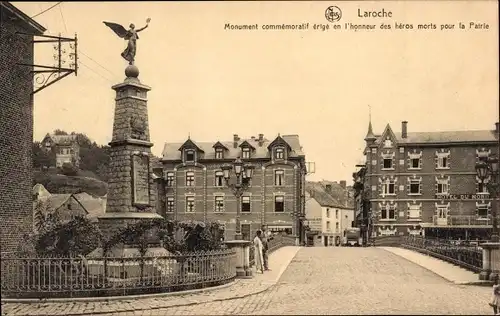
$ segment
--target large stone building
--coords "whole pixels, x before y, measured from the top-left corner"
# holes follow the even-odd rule
[[[55,167],[62,167],[66,162],[76,167],[79,167],[80,159],[80,147],[78,143],[77,136],[76,134],[65,135],[47,134],[41,142],[42,149],[49,151],[54,151],[55,155]]]
[[[33,77],[31,73],[32,68],[20,65],[25,64],[32,65],[34,60],[33,36],[43,34],[44,28],[24,13],[8,2],[2,1],[0,5],[0,125],[0,227],[1,251],[6,252],[14,250],[25,233],[23,227],[31,227],[24,222],[32,220],[32,166],[33,118]],[[28,33],[33,35],[26,35],[16,34],[16,32]]]
[[[221,166],[232,162],[239,156],[244,162],[253,164],[255,168],[249,189],[241,197],[241,232],[244,239],[249,240],[258,228],[265,224],[270,231],[281,231],[299,238],[302,231],[301,219],[304,213],[305,157],[297,135],[279,135],[271,141],[265,139],[263,133],[258,136],[243,140],[235,134],[232,141],[219,141],[198,143],[190,138],[183,143],[166,143],[161,160],[163,167],[163,178],[160,190],[161,206],[159,211],[165,218],[179,220],[217,221],[225,226],[226,238],[232,239],[235,231],[236,209],[236,198],[225,183]]]
[[[419,235],[476,239],[487,237],[492,226],[491,209],[491,202],[486,186],[476,176],[475,166],[480,158],[494,154],[498,155],[498,140],[499,124],[492,130],[437,132],[408,132],[408,122],[402,121],[401,132],[394,132],[389,123],[381,135],[374,134],[370,123],[367,134],[365,151],[366,165],[356,174],[357,182],[363,184],[363,194],[358,190],[357,205],[367,209],[366,216],[370,218],[368,222],[372,225],[371,236],[406,235]]]

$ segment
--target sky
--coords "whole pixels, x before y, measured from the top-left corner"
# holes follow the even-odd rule
[[[189,135],[195,141],[231,140],[234,133],[245,139],[262,133],[272,141],[277,135],[298,134],[308,162],[315,162],[315,173],[308,176],[308,180],[351,181],[355,165],[363,161],[364,138],[367,131],[370,106],[372,123],[376,133],[381,133],[388,123],[396,131],[401,131],[401,121],[408,121],[408,132],[492,129],[498,120],[498,1],[444,1],[254,2],[64,2],[33,19],[47,28],[47,35],[78,36],[79,71],[77,76],[72,75],[35,94],[34,139],[41,140],[45,134],[56,129],[85,133],[99,144],[107,144],[111,139],[114,105],[114,92],[110,87],[124,80],[127,63],[120,55],[127,44],[101,22],[106,21],[141,27],[151,18],[149,28],[140,33],[136,58],[141,82],[152,87],[148,95],[149,123],[153,154],[160,156],[165,142],[184,142]],[[312,30],[313,23],[334,26],[324,18],[327,5],[335,5],[342,9],[342,19],[335,24],[353,23],[357,24],[436,23],[438,31],[386,30]],[[225,24],[310,24],[308,31],[224,30]],[[16,7],[33,16],[52,6],[55,2],[13,2]],[[35,59],[38,64],[53,65],[53,48],[46,44],[36,44]],[[489,23],[489,30],[466,29],[440,30],[440,23],[456,24],[461,20],[468,26],[470,21]],[[392,18],[358,18],[358,11],[382,10],[393,12]]]

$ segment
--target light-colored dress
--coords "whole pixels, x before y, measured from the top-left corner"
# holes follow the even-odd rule
[[[254,257],[256,270],[259,271],[259,269],[262,273],[264,269],[263,264],[263,245],[261,239],[257,236],[256,236],[253,241],[254,247]]]
[[[500,285],[493,285],[492,297],[490,303],[491,306],[495,306],[500,307],[500,292],[497,292],[497,294],[495,294],[495,290],[500,291]]]

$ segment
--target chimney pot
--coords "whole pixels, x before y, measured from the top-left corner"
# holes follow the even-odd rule
[[[402,121],[402,138],[407,138],[407,124],[408,122],[406,121]]]
[[[238,134],[233,134],[233,147],[235,148],[239,147],[238,146],[239,137]]]
[[[264,142],[264,134],[259,134],[258,143],[259,141],[259,145],[261,148]]]
[[[331,193],[332,191],[332,185],[331,184],[327,184],[326,186],[325,184],[325,188],[328,193]]]

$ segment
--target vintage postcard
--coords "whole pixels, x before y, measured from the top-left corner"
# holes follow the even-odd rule
[[[0,2],[0,159],[1,315],[203,315],[368,314],[471,315],[500,313],[499,166],[500,151],[499,54],[498,1],[216,1]]]

